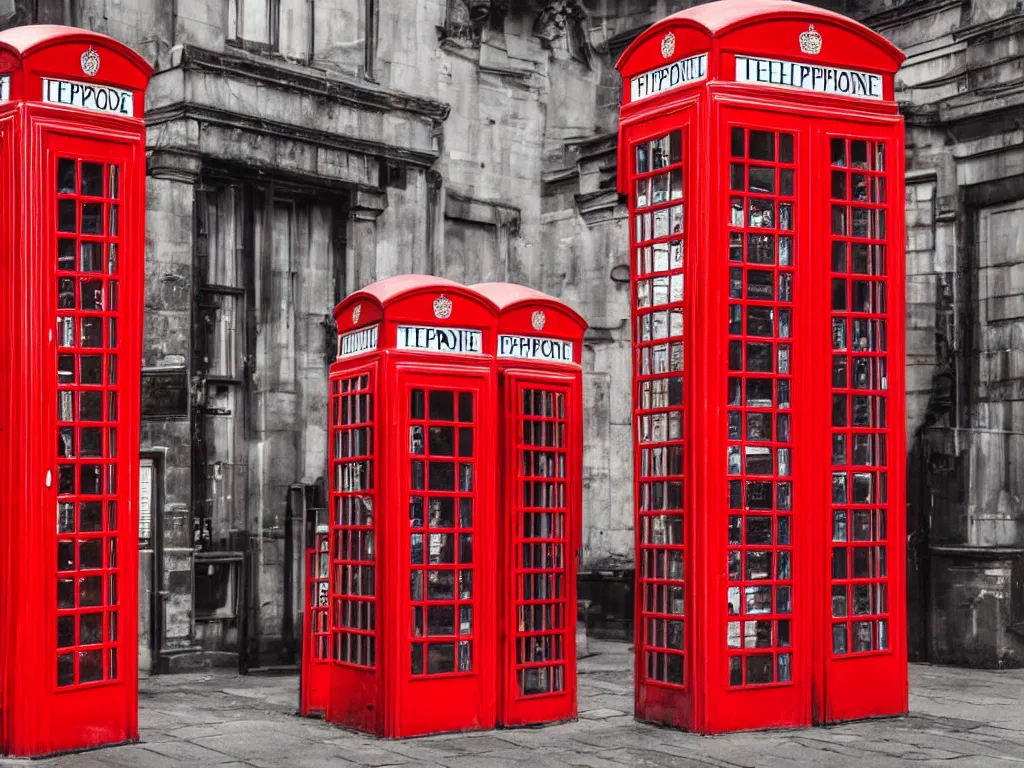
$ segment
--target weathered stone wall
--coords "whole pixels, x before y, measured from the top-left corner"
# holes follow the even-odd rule
[[[909,530],[911,534],[909,575],[912,657],[942,662],[1000,666],[1024,663],[1019,633],[1024,617],[1024,597],[1021,592],[1021,554],[1024,549],[1024,508],[1020,481],[1024,444],[1024,411],[1021,407],[1022,343],[1024,339],[1024,264],[1020,231],[1024,222],[1024,156],[1019,121],[1024,78],[1019,66],[1024,16],[1015,2],[918,2],[873,4],[865,20],[910,54],[898,78],[908,124],[907,245],[908,267],[908,429],[911,437]]]

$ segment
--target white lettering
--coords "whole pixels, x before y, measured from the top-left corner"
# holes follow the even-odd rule
[[[707,77],[707,64],[708,54],[704,53],[674,62],[664,67],[646,72],[631,78],[631,101],[638,101],[678,87],[703,80]]]
[[[341,359],[361,354],[370,351],[377,350],[379,326],[375,325],[338,336],[338,345],[337,358]]]
[[[540,337],[501,334],[498,340],[498,357],[564,363],[574,363],[574,342]]]
[[[873,100],[883,100],[883,79],[881,75],[842,68],[802,64],[795,62],[740,56],[736,56],[736,82],[794,88],[828,94]]]
[[[10,98],[10,75],[2,75],[0,78],[0,102],[8,101]]]
[[[417,350],[448,354],[482,354],[482,332],[478,330],[450,328],[412,326],[398,326],[396,349]]]
[[[43,102],[80,108],[105,113],[131,117],[134,116],[134,96],[132,92],[108,86],[98,86],[72,81],[43,79]]]

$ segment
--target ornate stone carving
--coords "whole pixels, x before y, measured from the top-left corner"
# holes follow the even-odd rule
[[[479,46],[485,30],[489,28],[500,30],[508,10],[508,0],[448,0],[445,27],[441,36],[445,40],[472,46]]]
[[[585,25],[587,14],[579,0],[549,0],[536,17],[533,27],[533,33],[544,41],[553,50],[559,43],[574,58],[589,66],[591,62],[591,49],[587,37]]]

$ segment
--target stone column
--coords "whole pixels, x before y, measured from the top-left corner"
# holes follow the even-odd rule
[[[145,331],[142,350],[144,371],[177,371],[188,382],[192,351],[191,324],[193,272],[195,191],[201,163],[198,158],[176,152],[151,152],[147,164]],[[143,410],[140,450],[165,453],[162,508],[153,508],[154,534],[162,530],[162,558],[155,571],[160,583],[153,584],[153,559],[159,550],[151,549],[140,551],[140,607],[152,599],[152,590],[158,593],[156,626],[162,628],[157,643],[165,670],[174,656],[193,650],[193,557],[190,504],[192,476],[191,457],[191,422],[188,413],[172,417],[148,418]],[[150,626],[139,627],[140,658],[149,659]],[[140,609],[140,617],[149,613]]]
[[[346,295],[377,280],[378,266],[376,220],[387,207],[387,198],[384,192],[375,192],[355,191],[352,196],[349,212],[349,224],[346,259]]]

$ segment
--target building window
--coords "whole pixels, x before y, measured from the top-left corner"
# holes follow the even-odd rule
[[[277,51],[279,42],[280,0],[228,0],[228,41],[249,50],[262,51]]]

